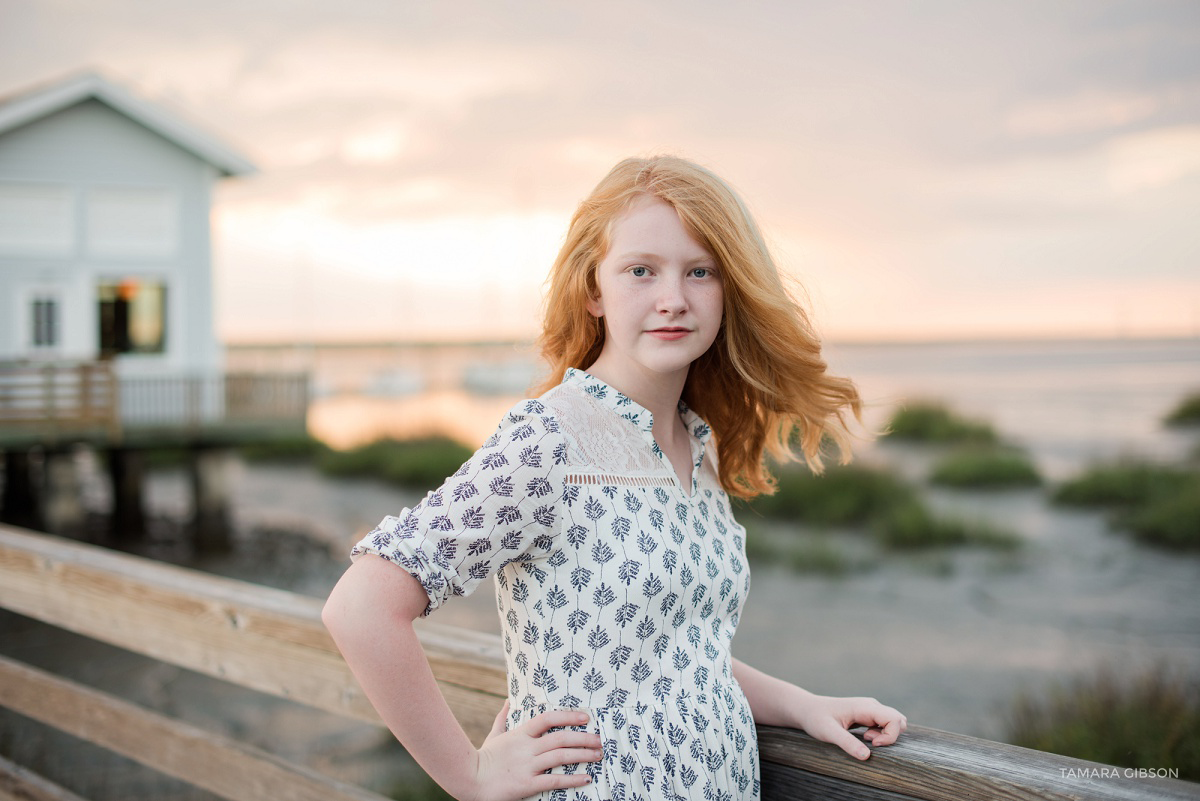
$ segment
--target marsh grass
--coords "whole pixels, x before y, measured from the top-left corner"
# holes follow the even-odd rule
[[[950,518],[937,517],[923,503],[908,503],[896,507],[872,521],[871,534],[883,547],[900,550],[934,547],[973,545],[1003,550],[1012,550],[1018,548],[1021,541],[1018,535],[995,527],[987,523]]]
[[[956,450],[942,457],[935,465],[930,475],[931,483],[955,488],[996,489],[1035,487],[1041,484],[1041,476],[1029,458],[1019,450],[995,446],[968,446]]]
[[[1200,391],[1189,395],[1182,399],[1179,403],[1164,419],[1164,423],[1169,426],[1181,427],[1200,426]]]
[[[404,486],[427,489],[433,489],[441,485],[446,478],[454,473],[473,454],[470,449],[452,440],[438,437],[404,441],[382,440],[347,451],[326,450],[318,455],[315,465],[325,474],[337,477],[369,476]]]
[[[903,406],[894,413],[886,427],[884,436],[896,440],[941,444],[955,443],[996,444],[1000,439],[991,425],[985,422],[961,417],[942,404],[926,401]]]
[[[1200,682],[1161,665],[1131,679],[1116,676],[1111,670],[1102,670],[1069,683],[1056,685],[1042,696],[1019,695],[1007,713],[1008,742],[1021,746],[1121,767],[1178,769],[1181,780],[1200,781]]]
[[[1200,549],[1200,474],[1196,474],[1190,484],[1183,484],[1177,491],[1154,498],[1115,518],[1117,526],[1129,529],[1136,538],[1145,542],[1174,549]]]
[[[457,470],[473,453],[470,449],[455,441],[444,437],[432,437],[409,440],[384,439],[347,450],[338,450],[331,448],[318,439],[306,435],[277,439],[243,446],[239,451],[244,459],[251,462],[296,463],[311,463],[323,474],[334,477],[371,477],[399,485],[421,489],[434,489]]]
[[[765,516],[825,526],[836,526],[862,524],[896,504],[912,500],[916,494],[915,490],[890,471],[861,466],[832,467],[820,476],[816,476],[801,468],[787,467],[776,469],[777,489],[774,495],[762,495],[746,504],[753,512]]]
[[[823,534],[814,535],[792,532],[784,533],[770,530],[758,521],[747,521],[746,550],[747,558],[760,564],[782,566],[796,573],[832,577],[838,577],[865,570],[873,566],[867,559],[853,555],[843,540]]]
[[[1112,511],[1111,522],[1114,527],[1126,530],[1142,542],[1175,549],[1200,549],[1200,471],[1180,467],[1140,462],[1128,462],[1091,467],[1081,475],[1059,486],[1052,499],[1059,504],[1103,508]]]
[[[239,448],[239,452],[243,459],[249,462],[266,463],[302,463],[311,462],[331,449],[319,439],[307,434],[287,437],[282,437],[244,445]]]
[[[1060,485],[1052,495],[1052,500],[1059,504],[1080,506],[1112,508],[1145,504],[1156,497],[1172,494],[1189,483],[1190,471],[1174,466],[1132,461],[1092,466],[1079,476]]]
[[[884,548],[906,550],[935,547],[974,545],[1008,550],[1020,544],[1019,536],[984,523],[942,518],[934,514],[923,500],[918,489],[889,470],[862,466],[832,467],[824,475],[817,476],[797,468],[777,468],[777,493],[771,496],[761,496],[743,504],[750,513],[738,513],[739,520],[753,520],[756,516],[821,527],[847,527],[869,532],[876,543]],[[828,554],[813,552],[804,557],[814,564],[831,561]]]

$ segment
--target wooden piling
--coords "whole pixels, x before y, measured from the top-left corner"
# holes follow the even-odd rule
[[[108,470],[112,489],[113,506],[109,522],[111,539],[114,544],[128,545],[140,543],[145,540],[147,532],[144,493],[145,451],[136,448],[114,447],[107,451]]]
[[[229,552],[232,548],[232,523],[230,509],[230,474],[232,459],[229,449],[197,448],[190,453],[189,466],[193,499],[193,514],[189,524],[196,552],[209,554]]]

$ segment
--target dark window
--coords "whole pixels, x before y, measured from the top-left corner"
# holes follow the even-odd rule
[[[100,347],[102,356],[126,353],[161,353],[165,351],[166,311],[166,286],[160,282],[137,279],[101,283],[98,289],[99,303]]]
[[[57,300],[53,298],[40,297],[33,300],[32,305],[32,343],[34,347],[46,348],[58,346],[59,342],[59,317]]]

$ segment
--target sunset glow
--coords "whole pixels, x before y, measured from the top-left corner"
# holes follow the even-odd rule
[[[21,3],[7,11],[0,35],[0,92],[16,91],[78,69],[94,68],[218,134],[259,166],[259,174],[221,183],[213,212],[219,331],[227,341],[532,338],[538,327],[541,286],[576,202],[624,155],[674,152],[710,166],[741,190],[827,337],[843,339],[1200,335],[1200,5],[1163,2],[959,4],[937,0],[872,6],[871,15],[836,2],[782,3],[750,17],[735,8],[647,5],[610,4],[455,7],[381,7],[357,1],[285,15],[235,4],[169,0],[153,10]]]

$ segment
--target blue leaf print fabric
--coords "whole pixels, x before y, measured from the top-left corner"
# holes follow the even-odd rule
[[[586,709],[591,720],[579,729],[601,734],[604,760],[554,768],[554,772],[588,772],[593,782],[582,788],[544,792],[538,801],[747,801],[760,798],[758,748],[750,708],[732,673],[731,643],[750,585],[743,528],[732,518],[729,500],[719,484],[708,426],[681,402],[679,413],[691,436],[693,475],[683,484],[652,436],[652,414],[593,375],[571,368],[561,384],[539,398],[522,401],[508,413],[493,436],[450,478],[415,507],[386,518],[354,548],[353,557],[372,552],[402,567],[421,582],[429,598],[426,616],[454,596],[471,594],[483,580],[493,577],[508,672],[509,730],[548,709]]]

